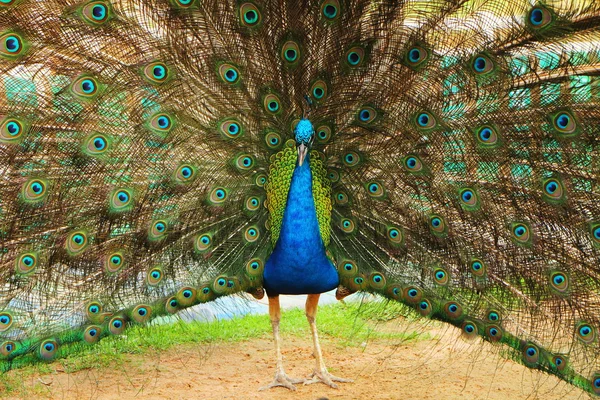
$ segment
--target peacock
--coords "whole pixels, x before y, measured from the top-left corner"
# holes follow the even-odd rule
[[[67,355],[72,348],[126,332],[127,328],[225,296],[243,293],[268,300],[276,353],[276,377],[264,389],[320,382],[333,387],[350,380],[329,374],[322,355],[316,323],[319,295],[335,289],[338,300],[356,292],[369,292],[406,306],[415,316],[447,322],[465,337],[494,342],[511,359],[554,375],[592,394],[600,395],[600,5],[594,0],[0,0],[0,367],[2,371]],[[279,295],[307,294],[306,313],[314,344],[315,368],[306,380],[287,377],[281,353]]]

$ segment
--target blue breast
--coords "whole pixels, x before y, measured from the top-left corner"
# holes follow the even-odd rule
[[[264,286],[269,296],[280,294],[311,294],[322,293],[333,289],[338,286],[339,282],[337,271],[331,262],[326,256],[325,249],[320,233],[312,191],[312,178],[308,154],[302,166],[296,166],[292,178],[280,234],[274,250],[265,264],[264,275]]]

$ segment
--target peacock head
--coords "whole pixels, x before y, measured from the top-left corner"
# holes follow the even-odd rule
[[[294,133],[297,146],[298,154],[298,163],[301,167],[305,158],[312,145],[314,138],[314,128],[312,124],[308,119],[302,118],[297,124],[294,130]]]

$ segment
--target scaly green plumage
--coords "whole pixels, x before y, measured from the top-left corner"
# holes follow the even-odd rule
[[[369,291],[403,303],[420,316],[442,320],[462,330],[465,335],[503,344],[507,357],[555,375],[591,393],[600,394],[599,310],[600,212],[598,200],[600,96],[600,6],[594,0],[525,0],[304,1],[128,0],[102,1],[52,0],[42,2],[0,1],[0,264],[0,369],[66,355],[70,344],[123,333],[127,327],[223,296],[245,291],[260,297],[264,267],[278,240],[297,154],[291,138],[301,117],[314,124],[311,159],[313,196],[320,236],[340,278],[339,297],[355,291]]]

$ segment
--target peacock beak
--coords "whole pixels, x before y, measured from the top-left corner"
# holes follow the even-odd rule
[[[302,143],[297,147],[298,151],[298,160],[299,166],[303,166],[302,165],[307,154],[308,149],[306,145]]]

